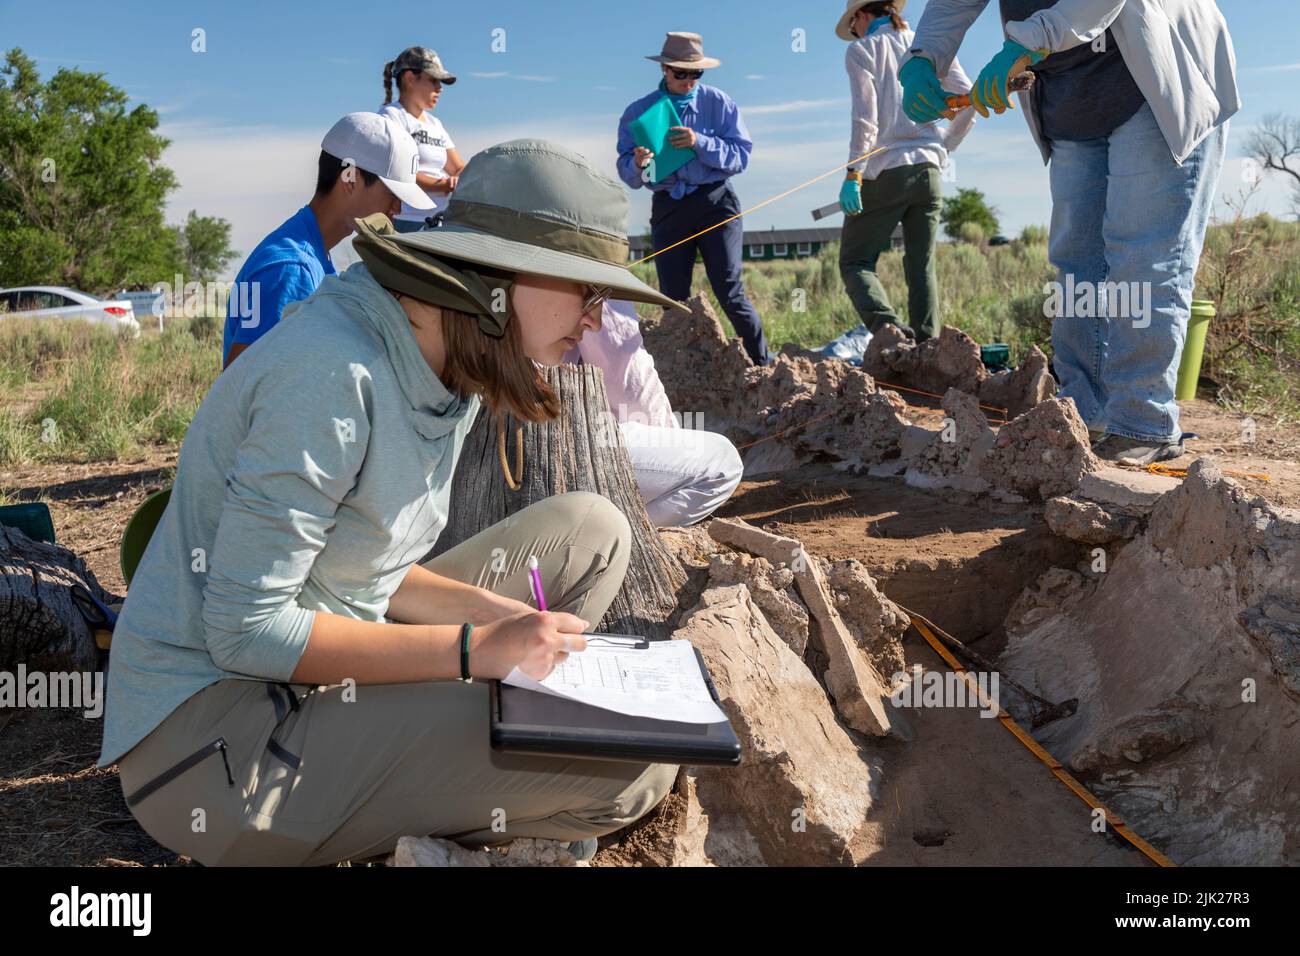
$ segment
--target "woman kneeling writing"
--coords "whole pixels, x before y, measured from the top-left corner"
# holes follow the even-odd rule
[[[623,298],[672,305],[626,270],[626,195],[577,155],[546,142],[520,140],[481,152],[465,167],[442,229],[399,236],[383,215],[359,221],[354,247],[363,261],[325,282],[215,382],[185,436],[171,499],[136,573],[114,636],[101,767],[117,762],[128,807],[157,841],[206,865],[315,865],[387,854],[401,835],[434,835],[477,846],[526,836],[584,842],[624,826],[657,805],[672,784],[675,766],[509,755],[490,750],[486,684],[456,678],[502,678],[516,667],[539,679],[585,643],[582,633],[601,618],[625,577],[631,537],[627,521],[608,500],[587,492],[563,494],[538,502],[420,566],[446,524],[452,474],[479,405],[535,423],[555,417],[559,404],[533,364],[548,359],[559,329],[574,328],[610,289]],[[551,612],[536,612],[527,605],[529,555],[539,558]]]

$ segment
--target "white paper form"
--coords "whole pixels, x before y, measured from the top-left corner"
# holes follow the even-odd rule
[[[506,684],[568,699],[624,714],[662,720],[692,723],[717,723],[727,719],[709,693],[691,644],[682,640],[650,641],[647,649],[635,649],[628,643],[607,643],[590,639],[586,650],[572,653],[541,682],[515,668],[505,679]]]

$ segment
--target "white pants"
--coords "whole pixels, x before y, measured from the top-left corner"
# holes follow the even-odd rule
[[[723,504],[736,488],[743,474],[743,465],[738,451],[724,435],[698,429],[662,427],[634,422],[620,422],[619,427],[628,451],[650,520],[657,527],[687,526],[702,520]]]

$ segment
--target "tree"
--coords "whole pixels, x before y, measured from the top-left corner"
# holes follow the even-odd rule
[[[191,210],[184,225],[176,228],[185,277],[189,281],[208,282],[222,277],[228,263],[238,255],[230,246],[230,223],[223,218],[199,216],[195,211]]]
[[[1280,172],[1290,176],[1292,201],[1296,211],[1300,213],[1300,119],[1275,113],[1266,115],[1261,123],[1249,135],[1244,145],[1245,155],[1265,170]]]
[[[999,228],[996,208],[989,205],[981,191],[974,188],[960,188],[956,195],[943,199],[940,219],[949,238],[956,240],[962,238],[962,227],[969,222],[980,227],[984,236],[993,236],[999,232]]]
[[[43,84],[32,61],[16,48],[8,52],[0,72],[0,284],[62,284],[93,291],[169,279],[181,265],[177,235],[163,224],[165,198],[176,185],[175,175],[159,161],[168,141],[157,134],[158,115],[144,104],[127,112],[127,95],[97,74],[63,68]]]

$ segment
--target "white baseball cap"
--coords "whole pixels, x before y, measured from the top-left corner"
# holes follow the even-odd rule
[[[431,209],[436,205],[415,182],[419,163],[418,147],[411,135],[394,120],[376,113],[354,112],[343,117],[326,134],[321,143],[322,150],[339,159],[377,176],[398,199],[414,209]]]

